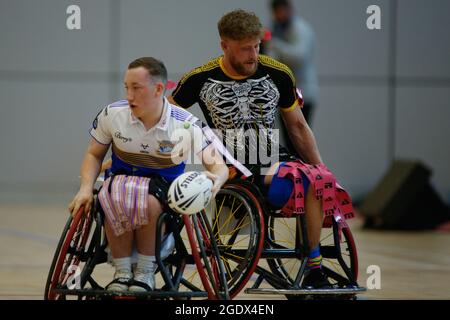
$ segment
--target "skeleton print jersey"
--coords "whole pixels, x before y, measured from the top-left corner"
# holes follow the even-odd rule
[[[194,69],[183,76],[172,94],[174,101],[183,108],[188,108],[194,104],[198,103],[210,127],[215,129],[216,134],[220,135],[228,150],[235,156],[245,154],[245,160],[241,157],[236,157],[248,164],[265,163],[260,159],[262,154],[267,155],[279,153],[279,146],[275,130],[275,119],[279,108],[283,111],[287,112],[294,109],[301,100],[296,93],[294,76],[287,66],[267,56],[259,55],[257,71],[250,77],[233,77],[228,74],[222,64],[222,56],[212,60],[200,67]]]

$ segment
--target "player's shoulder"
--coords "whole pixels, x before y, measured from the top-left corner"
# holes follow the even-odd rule
[[[293,81],[291,82],[295,83],[295,79],[294,75],[292,71],[288,66],[281,62],[269,56],[260,54],[258,57],[258,61],[268,72],[276,75],[282,77],[288,77]]]
[[[121,114],[127,114],[129,109],[129,102],[126,100],[119,100],[114,102],[107,105],[104,109],[105,116],[115,116]]]
[[[208,61],[200,66],[196,67],[193,69],[187,72],[180,81],[183,82],[190,78],[204,75],[213,70],[217,68],[220,68],[220,57],[218,57]]]
[[[198,118],[194,115],[185,109],[173,104],[170,104],[171,109],[170,112],[170,118],[175,128],[182,128],[187,129],[191,127],[199,127],[198,122]]]
[[[171,120],[177,123],[182,122],[191,117],[192,115],[190,112],[176,105],[172,104],[170,104],[170,116]]]
[[[127,108],[129,108],[129,104],[128,100],[118,100],[106,106],[106,108],[113,111],[114,112],[118,112]]]
[[[125,117],[129,114],[128,109],[129,111],[129,104],[127,100],[118,100],[103,107],[96,116],[97,119],[100,115],[103,119],[111,121],[119,116]]]

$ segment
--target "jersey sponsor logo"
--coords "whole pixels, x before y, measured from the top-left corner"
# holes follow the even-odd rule
[[[118,139],[122,140],[122,142],[127,143],[127,142],[131,142],[132,140],[132,138],[123,137],[120,131],[116,131],[118,132],[115,132],[114,136]]]

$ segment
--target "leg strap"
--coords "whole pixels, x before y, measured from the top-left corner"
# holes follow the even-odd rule
[[[279,170],[278,175],[280,178],[285,177],[291,179],[294,183],[294,189],[288,202],[282,209],[283,214],[289,217],[293,215],[304,214],[305,212],[304,204],[306,191],[303,186],[302,173],[306,176],[313,187],[317,199],[322,201],[322,207],[326,218],[332,216],[339,216],[343,218],[342,220],[348,219],[354,217],[353,208],[350,197],[346,191],[337,183],[335,177],[331,172],[324,164],[314,165],[310,165],[298,160],[295,161],[287,162]]]

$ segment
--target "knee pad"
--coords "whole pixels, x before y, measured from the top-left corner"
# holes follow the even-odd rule
[[[272,181],[269,187],[267,200],[268,200],[270,204],[278,208],[283,207],[289,200],[294,190],[294,184],[292,180],[286,177],[279,177],[279,169],[285,166],[285,162],[281,163],[273,177]],[[305,195],[310,185],[308,178],[302,172],[302,181]]]

